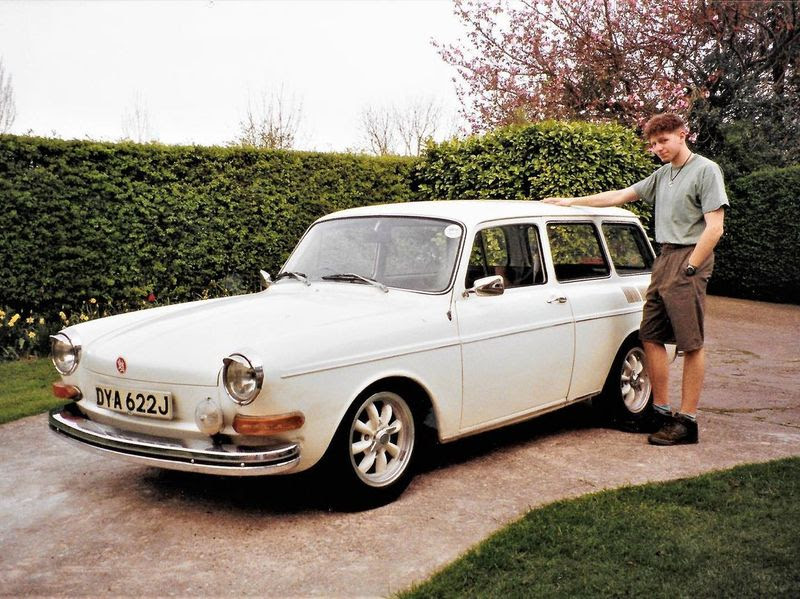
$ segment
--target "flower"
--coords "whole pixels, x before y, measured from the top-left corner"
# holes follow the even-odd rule
[[[96,298],[90,298],[89,301],[90,304],[96,304],[97,302]]]
[[[89,320],[89,317],[85,314],[81,314],[80,316],[80,320],[81,322],[85,322]]]
[[[4,319],[5,318],[6,314],[4,311],[0,310],[0,320]]]
[[[156,297],[154,293],[152,292],[151,291],[147,298],[147,301],[152,303],[156,301]]]
[[[32,331],[29,331],[27,335],[29,339],[33,340],[34,339],[36,338],[36,333]]]
[[[62,310],[60,313],[59,311],[59,317],[64,321],[68,320],[66,315]]]
[[[30,316],[26,319],[26,323],[29,324],[33,324],[34,322],[34,318],[31,316]]]
[[[8,324],[9,327],[13,327],[18,320],[19,320],[20,316],[19,314],[14,314],[9,321]]]
[[[46,324],[45,323],[45,318],[41,317],[39,320],[39,324],[42,325]]]

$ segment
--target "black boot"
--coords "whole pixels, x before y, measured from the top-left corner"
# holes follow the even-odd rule
[[[650,414],[638,420],[620,420],[616,422],[617,428],[625,432],[638,433],[653,433],[659,431],[669,422],[674,418],[670,412],[666,414],[658,410],[653,409]]]
[[[648,442],[655,445],[666,446],[685,444],[693,444],[698,443],[698,431],[697,422],[680,413],[676,413],[670,422],[666,423],[658,432],[649,435]]]

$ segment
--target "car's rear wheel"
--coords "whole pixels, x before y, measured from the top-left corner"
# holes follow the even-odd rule
[[[337,504],[341,507],[351,509],[364,509],[384,504],[400,495],[412,478],[419,427],[419,423],[409,401],[398,393],[388,390],[369,391],[353,403],[340,425],[328,455],[331,485]]]
[[[646,368],[646,355],[643,347],[638,340],[632,339],[622,345],[614,361],[606,381],[599,403],[605,412],[613,418],[636,422],[652,416],[652,386]]]

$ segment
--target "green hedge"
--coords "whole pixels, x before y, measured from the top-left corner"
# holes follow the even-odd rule
[[[368,204],[414,200],[411,181],[416,160],[410,159],[246,149],[98,143],[0,135],[0,304],[52,315],[60,309],[75,309],[91,296],[104,303],[137,305],[153,291],[160,300],[179,301],[194,299],[224,279],[227,286],[247,290],[258,286],[258,269],[277,270],[305,228],[318,217],[338,209]]]
[[[726,215],[725,234],[717,249],[715,271],[710,284],[710,292],[718,294],[772,301],[800,303],[800,262],[796,253],[800,247],[800,164],[791,167],[765,169],[734,181],[729,186],[731,206]]]
[[[524,200],[555,196],[576,196],[626,187],[650,174],[656,166],[633,131],[617,125],[548,121],[536,124],[506,127],[486,135],[429,146],[425,160],[418,167],[417,177],[421,196],[426,199],[482,198]],[[652,214],[649,206],[641,203],[629,206],[649,223]]]

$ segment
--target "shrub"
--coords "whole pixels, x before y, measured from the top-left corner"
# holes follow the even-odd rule
[[[715,273],[710,282],[710,291],[719,294],[773,301],[800,303],[800,265],[795,254],[800,246],[800,164],[790,167],[765,169],[734,181],[730,185],[731,208],[726,215],[726,232],[716,252]]]
[[[219,284],[242,291],[258,288],[258,269],[277,270],[307,226],[318,217],[338,209],[376,203],[414,200],[411,181],[415,159],[389,158],[235,148],[218,148],[102,143],[9,136],[0,136],[0,256],[0,304],[53,316],[61,310],[75,311],[86,297],[123,308],[136,306],[152,293],[168,302],[195,299]]]
[[[548,121],[541,123],[507,127],[488,134],[429,146],[423,161],[417,166],[417,179],[421,198],[427,199],[491,199],[534,200],[549,196],[577,196],[626,187],[650,174],[656,168],[642,141],[632,131],[618,125]],[[628,206],[650,222],[651,208],[640,202]]]

